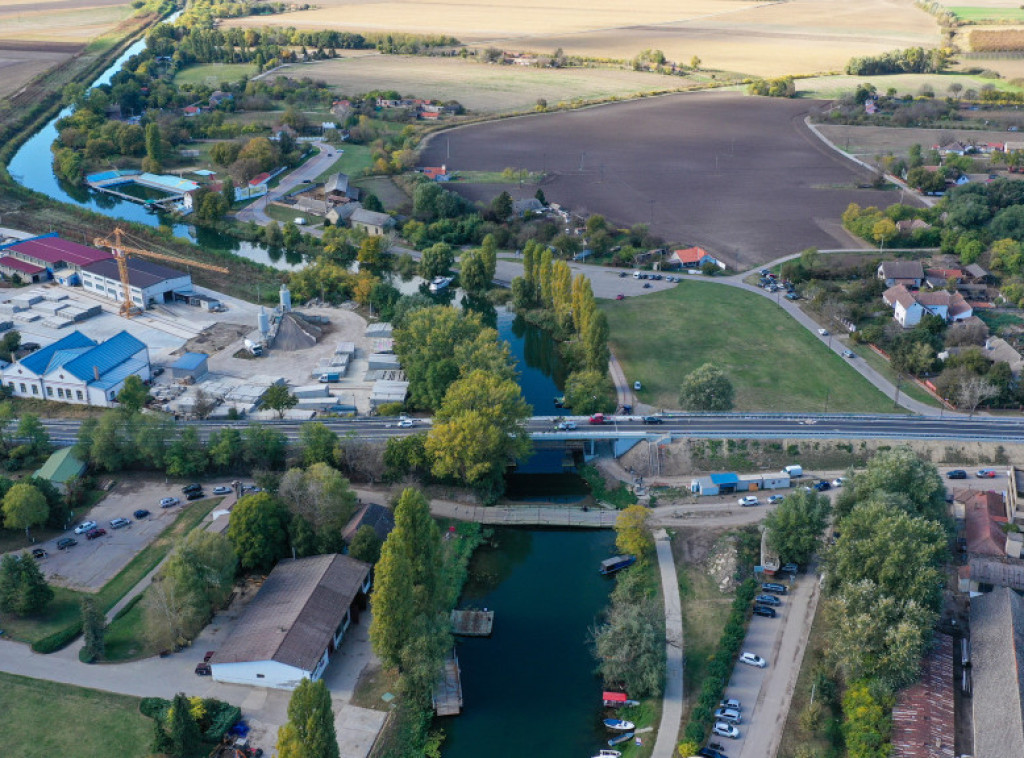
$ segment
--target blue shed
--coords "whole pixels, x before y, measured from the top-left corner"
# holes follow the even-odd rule
[[[736,473],[719,473],[697,478],[692,480],[690,488],[692,493],[703,495],[711,495],[730,494],[736,492],[739,485],[740,479]]]
[[[183,355],[169,367],[173,379],[178,380],[188,378],[195,380],[205,375],[208,371],[207,361],[209,356],[204,353],[187,352]]]

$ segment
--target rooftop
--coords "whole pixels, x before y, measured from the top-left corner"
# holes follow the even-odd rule
[[[1024,599],[1006,587],[998,587],[991,592],[971,599],[970,612],[971,646],[973,684],[974,758],[1001,758],[1024,755],[1024,681]]]
[[[699,247],[692,247],[690,248],[677,250],[673,253],[677,259],[684,264],[689,263],[699,263],[704,257],[708,255],[707,251]]]
[[[964,499],[967,543],[969,552],[993,555],[1005,555],[1006,536],[1001,527],[1007,520],[1002,494],[994,492],[973,492]]]
[[[146,345],[126,331],[123,330],[111,338],[87,351],[82,353],[66,363],[63,368],[74,376],[86,382],[98,381],[114,369],[129,361],[137,353],[146,349]]]
[[[32,475],[56,483],[65,483],[81,474],[87,465],[73,455],[73,447],[67,447],[54,452],[40,468]]]
[[[143,289],[171,279],[175,279],[188,276],[187,272],[181,271],[147,260],[129,257],[127,261],[129,280],[131,286]],[[120,281],[120,274],[116,260],[111,259],[93,263],[84,267],[84,271],[112,280]]]
[[[270,574],[254,599],[247,605],[231,633],[217,653],[216,664],[272,660],[305,671],[314,670],[370,569],[369,565],[343,555],[321,555],[297,559],[282,560]]]
[[[880,264],[880,270],[885,279],[923,279],[924,275],[923,264],[919,261],[885,261]]]
[[[368,210],[364,208],[358,208],[352,215],[350,220],[354,223],[363,223],[378,226],[383,226],[393,223],[392,217],[387,214]]]
[[[61,365],[72,357],[81,353],[81,349],[95,347],[98,343],[76,330],[59,340],[21,359],[20,365],[38,375],[46,373],[57,355],[57,361],[55,365]],[[66,351],[76,351],[80,351],[69,357]]]
[[[0,257],[0,266],[6,267],[29,275],[35,275],[43,272],[45,269],[9,255]]]
[[[939,633],[935,637],[935,645],[922,662],[921,677],[915,684],[899,693],[892,715],[893,723],[891,739],[893,749],[892,758],[954,758],[953,638],[948,635]]]
[[[171,369],[192,370],[200,367],[210,356],[204,353],[186,352],[170,366]]]
[[[54,236],[48,236],[29,239],[7,247],[7,253],[19,254],[52,264],[65,263],[75,266],[85,266],[103,260],[113,260],[113,256],[109,252],[90,247]]]

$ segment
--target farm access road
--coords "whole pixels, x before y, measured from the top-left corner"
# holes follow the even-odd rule
[[[269,225],[272,219],[264,212],[269,202],[277,200],[302,184],[312,182],[337,161],[336,149],[322,142],[316,142],[311,144],[320,151],[312,156],[297,168],[284,176],[275,188],[237,212],[236,217],[239,222],[254,222],[261,226]]]

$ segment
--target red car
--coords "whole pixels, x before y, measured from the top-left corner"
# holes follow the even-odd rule
[[[86,539],[91,540],[103,536],[107,534],[106,530],[102,528],[96,528],[89,530],[86,534]]]
[[[620,293],[619,295],[618,293],[615,299],[618,301],[624,300],[624,294]]]
[[[995,478],[997,475],[996,471],[991,469],[981,469],[976,472],[976,477],[981,478]]]

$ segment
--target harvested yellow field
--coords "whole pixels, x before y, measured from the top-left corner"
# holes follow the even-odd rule
[[[456,100],[472,112],[487,113],[517,111],[532,108],[541,97],[551,106],[578,98],[588,100],[635,96],[643,93],[681,89],[693,84],[685,78],[614,69],[554,69],[490,65],[455,58],[410,58],[372,54],[287,67],[281,72],[296,78],[307,77],[323,80],[342,93],[351,95],[379,89],[395,90],[406,96],[443,100]]]
[[[288,14],[277,22],[301,28],[450,34],[476,46],[493,45],[506,49],[549,53],[560,46],[568,54],[605,58],[629,59],[646,49],[661,49],[669,59],[686,64],[696,54],[708,68],[770,76],[791,73],[811,73],[843,69],[849,58],[913,46],[934,46],[940,41],[935,19],[913,6],[913,0],[864,0],[855,4],[844,0],[795,0],[777,3],[752,3],[741,0],[656,0],[638,7],[609,0],[566,0],[555,7],[543,2],[523,3],[501,0],[484,5],[475,0],[450,0],[428,3],[423,0],[387,0],[369,5],[362,0],[324,0],[316,10]],[[228,25],[262,26],[270,22],[265,16],[226,21]]]
[[[55,4],[68,7],[53,8],[50,4],[0,4],[0,40],[15,40],[20,42],[67,43],[83,45],[113,29],[133,12],[128,3],[110,4],[87,2],[61,2]]]

